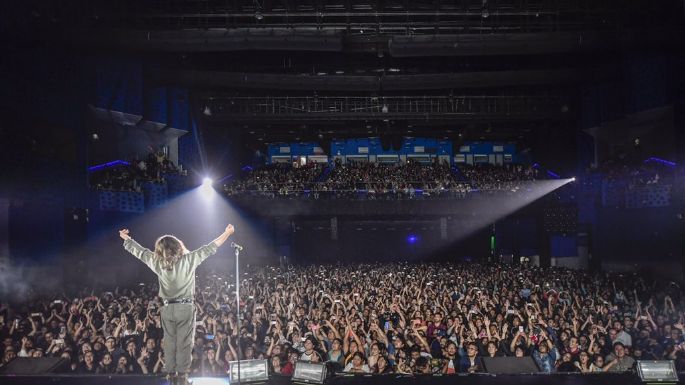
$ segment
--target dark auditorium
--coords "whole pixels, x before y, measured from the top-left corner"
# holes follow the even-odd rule
[[[99,0],[7,2],[0,13],[4,57],[0,64],[0,308],[0,384],[9,385],[598,385],[685,384],[685,0]]]

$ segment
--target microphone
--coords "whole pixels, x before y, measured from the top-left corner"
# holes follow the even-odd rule
[[[230,246],[233,248],[238,250],[241,251],[243,250],[243,246],[240,245],[234,242],[231,242]]]

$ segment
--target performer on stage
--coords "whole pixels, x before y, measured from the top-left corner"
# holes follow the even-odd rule
[[[181,240],[171,235],[165,235],[156,240],[154,252],[142,246],[130,237],[128,229],[119,230],[119,235],[124,241],[124,248],[147,265],[159,277],[159,295],[162,299],[164,306],[161,310],[161,321],[164,333],[163,344],[165,367],[169,379],[176,384],[187,384],[188,374],[190,370],[195,327],[195,307],[193,303],[195,286],[195,269],[208,257],[216,253],[217,249],[234,233],[234,226],[229,224],[221,235],[208,244],[194,251],[188,251]]]

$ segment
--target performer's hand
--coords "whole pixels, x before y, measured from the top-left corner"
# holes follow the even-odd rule
[[[120,237],[124,240],[127,240],[131,238],[129,235],[129,230],[127,229],[123,229],[119,231],[119,232]]]
[[[217,246],[215,247],[220,247],[228,238],[230,236],[234,233],[234,228],[232,224],[228,224],[226,227],[224,232],[212,242]]]

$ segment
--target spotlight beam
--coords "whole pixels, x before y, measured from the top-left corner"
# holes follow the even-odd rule
[[[461,241],[469,236],[499,220],[508,216],[522,209],[548,194],[565,185],[572,182],[573,178],[566,179],[556,179],[533,181],[523,183],[516,194],[495,194],[492,196],[485,196],[481,199],[474,199],[465,205],[463,211],[473,213],[472,218],[468,221],[468,225],[460,227],[447,243],[439,246],[442,247]]]

